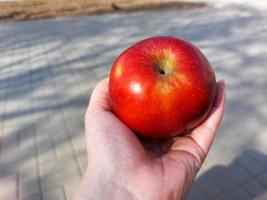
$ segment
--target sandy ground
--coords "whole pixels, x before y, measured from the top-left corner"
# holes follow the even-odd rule
[[[176,0],[122,0],[77,0],[73,1],[67,0],[20,0],[22,1],[0,2],[0,20],[4,21],[11,20],[30,20],[48,18],[52,18],[62,16],[71,16],[108,13],[109,12],[126,12],[140,10],[170,9],[186,9],[205,6],[205,4],[200,2],[193,3]]]

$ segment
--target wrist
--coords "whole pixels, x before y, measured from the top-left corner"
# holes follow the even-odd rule
[[[86,170],[81,183],[78,189],[74,198],[74,200],[97,200],[101,199],[106,200],[123,200],[127,199],[132,200],[136,200],[137,198],[130,192],[128,190],[122,183],[115,182],[114,180],[118,180],[118,176],[117,178],[116,175],[110,176],[103,175],[96,172],[92,172],[88,170]]]

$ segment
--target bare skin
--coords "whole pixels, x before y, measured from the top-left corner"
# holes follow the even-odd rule
[[[74,200],[123,200],[127,199],[146,200],[173,200],[182,199],[190,188],[198,171],[200,168],[212,144],[216,131],[219,126],[223,116],[225,100],[225,88],[223,80],[217,83],[217,92],[215,101],[212,109],[209,115],[205,121],[189,133],[171,139],[161,140],[151,140],[140,138],[124,124],[111,112],[111,108],[108,99],[108,78],[100,82],[93,91],[89,105],[85,117],[86,139],[86,143],[88,158],[88,165],[82,181],[74,197]]]

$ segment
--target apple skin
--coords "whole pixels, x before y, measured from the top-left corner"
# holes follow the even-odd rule
[[[208,61],[198,48],[183,39],[166,36],[145,39],[135,44],[124,51],[114,62],[110,73],[109,84],[109,99],[113,112],[130,128],[135,132],[147,138],[165,138],[175,136],[193,128],[200,124],[207,116],[211,108],[214,101],[216,90],[216,80],[214,72]]]

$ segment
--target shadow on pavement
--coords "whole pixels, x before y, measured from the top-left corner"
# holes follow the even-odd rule
[[[199,199],[197,200],[212,199],[231,199],[235,200],[240,199],[244,200],[261,199],[266,199],[267,195],[267,155],[261,153],[255,150],[246,150],[233,161],[228,165],[217,165],[210,168],[197,178],[192,189],[189,193],[186,199],[191,200]]]

